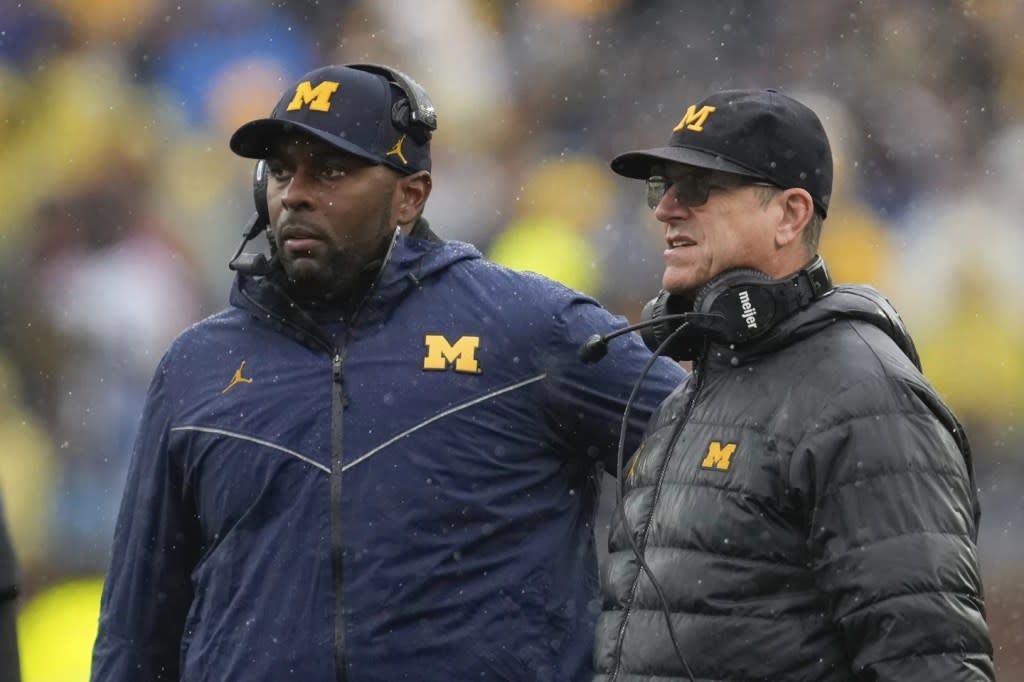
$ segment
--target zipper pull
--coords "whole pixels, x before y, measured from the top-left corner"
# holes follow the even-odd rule
[[[332,379],[335,386],[334,391],[339,403],[342,407],[346,407],[349,403],[343,384],[343,368],[342,355],[340,351],[336,351],[332,359]]]
[[[341,383],[343,377],[341,352],[335,352],[332,362],[332,377],[335,383]]]

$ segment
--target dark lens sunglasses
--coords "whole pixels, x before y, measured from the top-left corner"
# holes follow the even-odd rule
[[[647,204],[652,210],[656,208],[666,193],[671,190],[678,204],[685,207],[697,207],[705,204],[708,200],[712,189],[726,190],[742,186],[762,186],[775,187],[775,185],[752,177],[699,170],[670,175],[663,170],[655,168],[646,183]]]

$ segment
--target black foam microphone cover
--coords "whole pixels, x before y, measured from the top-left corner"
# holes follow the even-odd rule
[[[270,262],[263,253],[241,253],[229,263],[229,268],[234,271],[240,272],[247,275],[266,275],[270,273],[271,269]]]

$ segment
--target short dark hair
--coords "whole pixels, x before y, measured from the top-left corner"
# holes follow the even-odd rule
[[[811,254],[815,254],[818,252],[824,217],[816,207],[814,213],[805,228],[803,234],[803,240]]]

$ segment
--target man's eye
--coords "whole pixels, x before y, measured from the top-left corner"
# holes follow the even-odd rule
[[[276,164],[271,164],[267,163],[267,172],[270,177],[277,179],[286,178],[289,172],[284,166]]]
[[[322,173],[326,178],[333,179],[337,179],[346,176],[347,172],[344,168],[329,166],[323,169]]]

